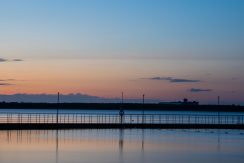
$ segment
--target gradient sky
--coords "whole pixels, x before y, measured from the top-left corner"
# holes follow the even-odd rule
[[[244,104],[244,14],[244,0],[238,0],[40,0],[0,0],[0,94],[10,94],[21,93],[34,94],[45,93],[52,94],[59,91],[65,94],[72,93],[82,93],[109,98],[119,97],[122,90],[127,98],[140,98],[144,92],[147,98],[168,101],[179,100],[186,97],[192,100],[196,100],[202,103],[216,103],[217,95],[221,96],[221,102],[228,104]]]

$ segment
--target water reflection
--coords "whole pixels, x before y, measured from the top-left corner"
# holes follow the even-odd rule
[[[218,137],[217,142],[218,142],[217,145],[217,150],[220,151],[221,151],[221,147],[220,136],[220,132],[218,130],[217,135],[217,139]]]
[[[142,158],[141,162],[144,163],[145,158],[144,157],[144,133],[145,135],[144,131],[145,132],[143,128],[142,130],[142,135],[141,148],[141,158]]]
[[[97,130],[32,130],[0,131],[0,163],[10,163],[14,162],[23,163],[40,163],[44,162],[49,163],[60,163],[71,162],[75,163],[86,162],[92,162],[111,163],[115,162],[126,163],[146,163],[153,162],[157,163],[166,162],[203,162],[244,162],[244,135],[240,134],[242,131],[232,131],[218,130],[214,131],[202,130],[197,131],[193,130],[141,130],[137,129],[129,130],[120,129],[110,130],[103,130],[99,129]]]
[[[120,163],[123,163],[124,162],[123,158],[123,154],[124,140],[124,129],[119,129],[119,159]]]
[[[58,152],[59,154],[58,150],[59,152],[59,147],[58,149],[59,143],[59,132],[58,134],[59,130],[56,130],[56,163],[60,162],[59,161]]]

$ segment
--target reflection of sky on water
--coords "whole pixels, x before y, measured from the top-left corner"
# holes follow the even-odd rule
[[[115,162],[128,163],[140,163],[142,162],[147,163],[151,162],[160,163],[164,161],[169,162],[187,162],[191,161],[196,162],[244,162],[244,130],[141,130],[137,129],[127,130],[121,130],[117,129],[113,130],[95,130],[48,130],[36,130],[4,131],[0,131],[0,162],[5,163],[20,162],[18,163],[44,162],[48,163],[83,162],[92,162],[111,163]]]

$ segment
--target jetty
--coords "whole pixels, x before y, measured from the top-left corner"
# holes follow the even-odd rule
[[[5,112],[0,112],[0,130],[6,130],[43,129],[104,129],[125,128],[130,129],[134,128],[149,129],[244,129],[244,114],[231,115],[207,114],[199,114],[195,113],[191,114],[181,114],[177,113],[169,114],[125,114],[122,116],[119,114],[97,113],[30,113],[22,113],[18,112],[14,113]]]

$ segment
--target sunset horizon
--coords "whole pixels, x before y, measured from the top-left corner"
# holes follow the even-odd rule
[[[0,0],[0,163],[163,163],[244,163],[244,0]]]

